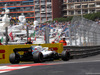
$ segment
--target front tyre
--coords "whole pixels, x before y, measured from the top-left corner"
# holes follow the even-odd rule
[[[12,53],[11,55],[10,53],[9,60],[11,64],[18,64],[20,61],[20,55],[18,53],[14,54],[16,53]]]
[[[64,61],[68,61],[70,58],[70,53],[66,51],[63,51],[61,55],[62,60]]]
[[[38,63],[43,62],[43,54],[41,52],[37,52],[33,54],[33,59],[35,63]]]

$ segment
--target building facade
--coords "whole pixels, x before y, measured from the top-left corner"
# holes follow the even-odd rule
[[[61,11],[62,11],[61,5],[62,5],[63,0],[0,0],[0,14],[4,9],[4,5],[7,4],[7,8],[10,9],[10,14],[8,15],[10,15],[12,19],[14,19],[18,18],[19,15],[21,15],[21,13],[24,13],[25,16],[27,20],[28,21],[34,22],[32,21],[36,20],[41,23],[44,23],[42,22],[53,20],[55,18],[63,16],[62,15]]]
[[[62,11],[61,4],[62,6],[63,0],[34,0],[34,3],[35,7],[34,5],[35,15],[35,20],[36,20],[40,22],[50,21],[51,19],[51,21],[55,18],[61,17],[63,15],[60,13],[58,13]]]
[[[63,0],[63,17],[65,17],[77,15],[82,15],[92,13],[100,12],[100,0]]]

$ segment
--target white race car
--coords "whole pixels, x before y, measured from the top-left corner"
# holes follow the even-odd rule
[[[70,53],[66,51],[63,51],[62,54],[59,54],[56,52],[48,49],[48,47],[36,46],[32,46],[29,48],[15,48],[13,51],[15,52],[11,54],[10,55],[9,57],[10,63],[15,64],[19,63],[21,61],[34,61],[35,63],[42,62],[45,60],[53,60],[57,59],[62,58],[62,60],[66,61],[69,60],[70,56]],[[18,52],[20,51],[24,51],[23,55],[20,55]]]

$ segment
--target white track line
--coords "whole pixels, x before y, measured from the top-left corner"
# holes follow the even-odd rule
[[[30,67],[32,66],[23,66],[19,67],[21,66],[16,67],[4,66],[0,66],[0,73],[3,73],[15,70],[26,68]]]

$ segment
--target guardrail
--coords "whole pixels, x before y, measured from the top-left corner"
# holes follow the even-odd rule
[[[82,58],[92,56],[99,54],[100,54],[100,46],[64,46],[63,48],[64,50],[68,50],[70,53],[72,58]]]

